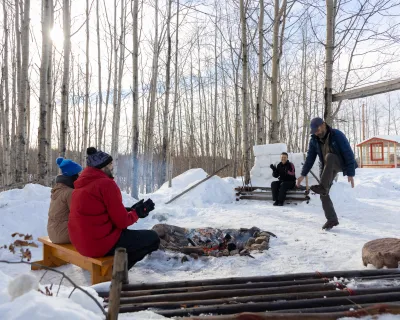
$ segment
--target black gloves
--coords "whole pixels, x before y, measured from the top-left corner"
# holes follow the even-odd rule
[[[143,218],[147,217],[150,211],[154,210],[155,206],[154,202],[150,199],[149,199],[144,202],[144,200],[142,199],[131,207],[132,210],[135,210],[139,218]]]
[[[277,168],[275,165],[271,164],[270,167],[274,172],[275,170],[276,172]]]

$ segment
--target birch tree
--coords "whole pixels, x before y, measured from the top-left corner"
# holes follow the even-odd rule
[[[274,14],[273,35],[273,39],[272,68],[271,91],[271,112],[270,135],[269,137],[270,143],[279,143],[279,128],[280,124],[279,117],[279,103],[278,96],[280,59],[282,54],[283,37],[284,27],[285,29],[286,10],[287,2],[284,0],[281,7],[279,6],[280,0],[274,0]]]
[[[5,182],[8,184],[12,182],[11,168],[10,164],[11,160],[10,153],[10,125],[9,121],[10,109],[9,99],[8,64],[8,55],[9,49],[8,45],[9,41],[8,16],[6,8],[6,2],[7,1],[3,0],[3,21],[4,35],[3,58],[2,77],[4,97],[4,108],[3,137],[4,159]],[[0,98],[3,99],[3,94]]]
[[[258,28],[259,47],[258,50],[258,86],[257,101],[256,114],[257,124],[256,131],[257,133],[256,144],[265,144],[264,137],[265,137],[264,132],[264,117],[263,94],[263,79],[264,69],[263,54],[264,50],[263,46],[264,34],[263,29],[264,31],[264,0],[260,0],[259,4],[260,10],[260,14]]]
[[[153,55],[151,79],[150,92],[150,96],[147,127],[146,130],[147,150],[145,159],[146,167],[145,173],[146,177],[146,192],[151,192],[152,188],[153,167],[152,164],[153,160],[154,138],[154,124],[156,101],[157,86],[158,72],[158,56],[159,52],[158,33],[158,17],[159,11],[158,4],[158,0],[155,0],[155,32],[153,42]]]
[[[16,182],[27,181],[27,164],[26,149],[29,144],[27,144],[27,122],[31,120],[27,117],[27,105],[29,97],[29,72],[28,68],[29,64],[29,42],[30,20],[30,0],[24,0],[24,12],[21,38],[22,50],[22,61],[20,79],[18,106],[19,111],[18,122],[18,133],[17,156],[17,163]],[[16,8],[18,6],[16,0]],[[19,20],[17,16],[15,20]],[[19,29],[17,25],[15,29]]]
[[[247,90],[248,84],[248,53],[247,36],[246,9],[244,5],[244,0],[240,0],[240,11],[241,33],[242,38],[241,41],[243,62],[242,63],[242,153],[244,173],[244,182],[247,186],[250,182],[250,150],[248,134],[248,94]]]
[[[47,95],[47,78],[49,62],[50,30],[50,6],[51,0],[42,0],[42,52],[41,56],[40,79],[40,94],[39,98],[40,110],[39,120],[38,137],[38,178],[40,184],[46,185],[47,171],[46,147],[48,143],[46,134],[47,126],[47,102],[48,104]]]
[[[132,58],[132,94],[133,98],[132,119],[132,165],[133,165],[131,196],[136,199],[138,199],[139,183],[139,167],[138,155],[139,149],[139,110],[138,87],[138,54],[139,50],[138,27],[138,8],[139,0],[133,0],[133,9],[131,10],[132,18],[132,41],[133,45]]]
[[[63,58],[63,75],[61,89],[61,105],[60,128],[60,133],[59,154],[61,157],[65,157],[67,146],[68,117],[69,92],[70,70],[70,55],[71,49],[70,28],[71,24],[70,5],[70,0],[63,0],[63,26],[64,40],[63,47],[64,51]]]

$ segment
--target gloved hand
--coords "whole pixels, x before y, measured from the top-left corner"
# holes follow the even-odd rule
[[[135,210],[139,218],[143,218],[147,217],[150,211],[154,210],[155,206],[153,201],[150,199],[149,199],[144,202],[143,198],[142,200],[138,202],[132,206],[132,209]]]
[[[275,170],[276,172],[277,168],[275,165],[271,164],[270,167],[274,172]]]

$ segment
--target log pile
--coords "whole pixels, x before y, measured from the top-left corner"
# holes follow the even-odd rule
[[[183,317],[204,315],[230,315],[220,319],[241,319],[236,315],[245,312],[256,313],[254,319],[272,319],[273,314],[280,315],[285,314],[289,320],[291,314],[307,313],[316,314],[321,313],[346,315],[351,310],[360,310],[366,308],[377,311],[373,307],[381,303],[381,310],[388,309],[400,311],[400,287],[397,282],[400,278],[400,270],[366,270],[340,271],[321,273],[307,273],[266,276],[167,282],[147,284],[126,284],[122,286],[119,313],[134,312],[150,309],[155,312],[166,317]],[[360,288],[350,289],[345,285],[349,282],[359,282],[377,280],[393,281],[393,286]],[[108,292],[98,292],[101,297],[105,298],[105,303],[108,304]],[[200,319],[199,316],[192,319]]]

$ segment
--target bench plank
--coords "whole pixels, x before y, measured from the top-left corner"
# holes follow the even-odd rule
[[[90,272],[91,276],[92,284],[95,284],[103,282],[110,281],[112,277],[112,268],[114,260],[113,256],[102,257],[98,258],[93,258],[82,256],[75,248],[72,244],[56,244],[52,243],[49,237],[41,237],[37,239],[43,243],[43,260],[37,261],[35,263],[43,266],[52,267],[57,267],[69,263],[76,265]],[[32,265],[30,270],[37,270],[41,269],[40,266]]]
[[[113,256],[101,257],[97,258],[93,258],[82,256],[75,248],[72,244],[56,244],[52,243],[49,237],[39,237],[38,240],[44,244],[45,244],[58,250],[56,251],[59,252],[64,252],[69,255],[67,256],[76,257],[85,260],[100,266],[112,265],[113,263]]]

